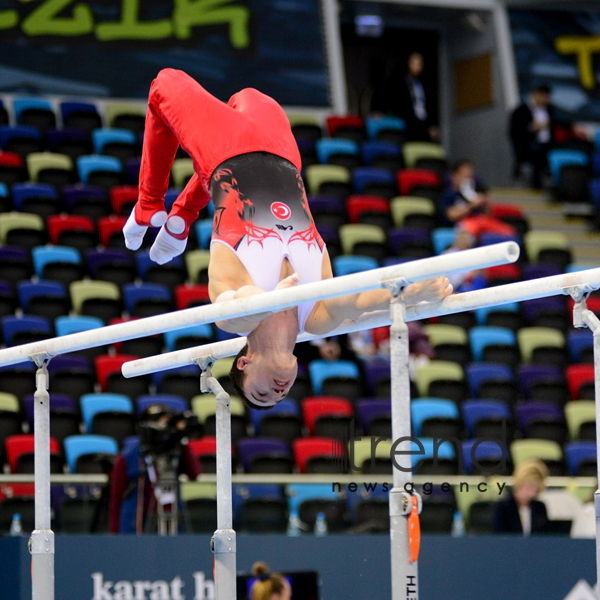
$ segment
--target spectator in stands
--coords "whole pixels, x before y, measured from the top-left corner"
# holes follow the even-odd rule
[[[424,70],[424,58],[420,52],[412,52],[409,56],[407,62],[407,72],[401,83],[398,95],[398,105],[397,114],[406,121],[408,135],[411,139],[438,142],[440,138],[440,130],[433,116],[434,110],[431,100],[432,92],[426,90],[421,77]]]
[[[461,228],[476,239],[483,233],[496,233],[510,237],[516,236],[516,232],[513,227],[489,215],[492,203],[492,199],[486,187],[475,177],[473,165],[470,160],[462,159],[453,166],[451,174],[451,185],[441,198],[440,205],[441,219],[446,226],[453,226],[460,223]]]
[[[550,101],[551,89],[545,85],[539,85],[532,91],[527,100],[517,107],[511,115],[509,133],[514,153],[515,160],[514,177],[518,178],[521,165],[525,163],[531,164],[532,168],[531,186],[535,189],[542,189],[542,176],[547,166],[547,154],[553,143],[553,111]]]
[[[252,572],[257,579],[253,584],[251,588],[251,600],[291,600],[291,586],[281,573],[270,573],[267,565],[262,562],[257,562],[253,565]]]
[[[144,533],[145,524],[155,502],[154,486],[156,478],[156,471],[147,467],[146,458],[151,454],[140,437],[136,437],[131,443],[126,445],[116,459],[111,476],[109,527],[111,533]],[[152,423],[152,430],[161,433],[160,442],[164,440],[170,452],[171,435],[177,438],[177,434],[169,434],[169,438],[164,438],[165,432],[171,428],[183,432],[185,425],[185,415],[167,410],[161,405],[155,404],[148,407],[140,420],[138,426]],[[191,479],[195,479],[201,473],[201,466],[198,460],[191,452],[187,444],[178,439],[175,448],[179,445],[179,472],[186,475]],[[152,451],[159,451],[158,443],[154,443]]]
[[[536,499],[545,487],[545,480],[548,475],[548,470],[544,463],[535,459],[523,463],[516,468],[514,474],[514,482],[511,492],[504,498],[496,503],[494,517],[494,532],[499,533],[512,533],[527,536],[538,533],[543,532],[548,521],[546,507],[544,503]]]

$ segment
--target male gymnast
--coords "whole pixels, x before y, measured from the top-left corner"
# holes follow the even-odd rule
[[[139,183],[139,198],[124,228],[126,246],[134,251],[139,248],[148,226],[161,227],[150,251],[151,259],[162,265],[184,251],[191,225],[212,197],[215,209],[210,249],[209,292],[211,302],[220,302],[333,277],[328,252],[311,215],[302,179],[300,155],[285,112],[273,99],[254,89],[247,88],[233,95],[226,104],[214,97],[183,71],[164,68],[152,83],[149,96]],[[224,331],[247,336],[247,344],[234,360],[231,375],[236,390],[252,408],[270,408],[285,398],[297,375],[297,362],[293,352],[298,333],[305,332],[322,335],[334,330],[345,320],[359,317],[363,313],[388,307],[391,297],[387,290],[378,289],[317,302],[303,303],[291,309],[238,318],[216,323]],[[179,145],[192,157],[195,172],[167,215],[163,205],[171,168]],[[404,293],[408,304],[439,300],[452,293],[452,287],[445,276],[409,285]]]

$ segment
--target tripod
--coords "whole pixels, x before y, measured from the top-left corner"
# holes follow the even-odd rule
[[[157,526],[158,534],[162,536],[171,535],[177,535],[178,531],[179,509],[178,505],[179,493],[179,481],[178,474],[179,452],[173,453],[156,455],[148,454],[145,457],[148,475],[154,486],[154,500],[156,504]]]

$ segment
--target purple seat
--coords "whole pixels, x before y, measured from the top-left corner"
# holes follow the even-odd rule
[[[252,459],[260,455],[270,455],[284,456],[291,459],[290,450],[285,441],[279,439],[259,437],[260,438],[243,438],[237,441],[237,445],[240,458],[246,472],[249,472]]]
[[[564,297],[555,296],[554,297],[540,298],[526,301],[522,303],[522,313],[527,323],[531,324],[535,323],[535,319],[544,313],[552,313],[567,314],[567,308]]]
[[[551,276],[562,274],[562,271],[559,266],[549,263],[539,263],[535,264],[527,264],[522,269],[522,280],[528,280]]]
[[[60,411],[77,413],[78,411],[77,407],[73,399],[69,396],[65,394],[50,393],[50,411]],[[23,398],[23,404],[27,420],[33,429],[34,411],[34,396],[31,394]]]
[[[531,392],[531,387],[536,383],[544,381],[545,382],[551,382],[564,383],[565,380],[564,375],[558,367],[550,365],[521,365],[518,370],[518,376],[521,388],[526,395],[529,396]]]
[[[61,153],[64,146],[67,145],[76,145],[86,149],[85,155],[91,153],[93,148],[91,135],[88,131],[77,129],[66,128],[64,129],[52,129],[48,130],[47,135],[48,146],[51,151]]]
[[[377,392],[377,385],[380,380],[390,378],[390,370],[391,366],[389,361],[377,360],[379,361],[369,361],[364,363],[364,368],[368,391],[373,394]]]
[[[465,371],[471,392],[474,397],[478,397],[479,386],[485,381],[513,381],[514,378],[510,367],[506,364],[494,363],[481,362],[468,364]]]
[[[375,398],[368,399],[362,399],[357,402],[356,411],[360,424],[363,430],[366,430],[370,421],[376,417],[382,417],[391,416],[391,403],[389,399]]]
[[[510,411],[507,405],[501,401],[497,400],[480,399],[478,400],[470,400],[463,402],[460,408],[463,416],[463,421],[469,437],[474,436],[475,426],[480,419],[489,418],[510,418]]]
[[[96,249],[91,249],[86,252],[85,256],[88,270],[93,279],[95,278],[98,268],[105,265],[118,264],[118,266],[126,266],[135,269],[135,264],[131,253],[123,250],[105,249],[100,250]]]
[[[50,375],[50,379],[52,382],[52,374],[66,371],[70,372],[74,371],[81,372],[87,372],[93,374],[95,373],[87,359],[81,356],[56,356],[48,363],[48,370]]]
[[[529,402],[520,403],[515,406],[518,428],[526,435],[528,435],[528,427],[532,420],[540,418],[545,418],[558,421],[564,420],[563,410],[558,405],[546,402],[538,401],[527,401]]]
[[[65,186],[62,192],[64,201],[68,212],[74,212],[78,204],[93,201],[99,203],[106,203],[107,207],[109,206],[109,202],[107,192],[103,188],[81,184],[74,184],[76,185]]]
[[[29,253],[23,248],[15,246],[2,246],[0,249],[0,260],[3,264],[6,261],[29,261]]]
[[[319,226],[318,230],[322,238],[326,244],[339,244],[339,235],[337,230],[335,227],[327,226]]]
[[[141,158],[131,158],[125,161],[125,171],[128,183],[134,185],[138,185],[139,179],[139,175],[141,162]]]
[[[329,212],[345,214],[345,208],[343,200],[340,198],[329,196],[308,196],[308,201],[311,212]]]
[[[431,238],[429,232],[416,229],[397,228],[388,231],[388,243],[392,251],[399,255],[405,246],[431,246]]]

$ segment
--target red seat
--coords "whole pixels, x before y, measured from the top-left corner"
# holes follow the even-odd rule
[[[0,500],[8,497],[27,496],[33,497],[35,492],[35,483],[28,483],[20,484],[16,483],[14,484],[3,484],[0,488]]]
[[[359,116],[350,115],[348,116],[331,116],[327,118],[326,123],[329,136],[333,137],[336,135],[336,131],[340,128],[350,128],[364,131],[364,119]]]
[[[78,215],[72,215],[63,214],[59,215],[51,215],[47,220],[50,239],[51,243],[59,246],[61,234],[66,231],[82,231],[91,233],[95,233],[95,226],[93,221],[90,217]]]
[[[389,214],[389,202],[385,199],[379,196],[361,195],[351,195],[346,202],[346,206],[350,223],[358,223],[361,214],[367,212],[377,212]]]
[[[342,416],[353,417],[353,409],[351,404],[348,400],[344,398],[324,396],[313,397],[305,398],[302,403],[302,410],[305,423],[311,436],[315,434],[315,427],[317,419],[324,416]]]
[[[99,221],[99,235],[101,244],[106,247],[110,246],[110,237],[118,232],[122,236],[122,230],[127,220],[127,217],[110,215],[110,216],[101,218]]]
[[[372,329],[373,340],[376,347],[380,347],[383,343],[388,343],[390,338],[390,326],[384,326],[380,327]]]
[[[520,270],[518,266],[513,264],[509,264],[505,265],[502,265],[486,268],[486,278],[488,279],[488,283],[495,280],[497,283],[504,282],[509,283],[519,281],[521,276]]]
[[[340,441],[334,438],[316,437],[300,438],[293,441],[292,446],[295,461],[298,466],[301,473],[305,473],[308,460],[312,458],[319,457],[329,458],[334,461],[337,456],[339,459],[340,451],[345,454],[345,450]]]
[[[11,473],[17,473],[17,462],[19,457],[25,454],[32,454],[34,451],[34,434],[25,434],[23,435],[15,435],[7,437],[5,441],[6,452]],[[60,446],[58,441],[54,438],[50,438],[50,452],[56,455],[60,455]]]
[[[594,382],[594,364],[576,364],[574,365],[569,365],[566,369],[566,376],[567,382],[572,399],[575,400],[579,399],[580,395],[580,389],[583,384],[591,383]]]
[[[19,169],[23,167],[23,160],[20,155],[10,152],[0,152],[0,167],[9,167]]]
[[[131,185],[124,185],[122,186],[116,186],[111,189],[110,196],[113,211],[115,215],[123,215],[123,205],[126,203],[136,203],[138,198],[138,187]],[[126,212],[126,216],[129,216],[131,206]]]
[[[491,216],[498,219],[506,218],[507,217],[524,218],[525,216],[521,208],[514,205],[506,204],[493,204],[491,211]]]
[[[600,317],[600,297],[591,295],[587,298],[586,302],[587,308]],[[569,308],[569,312],[572,314],[574,303],[573,299],[569,297],[568,302]]]
[[[401,195],[410,197],[412,188],[416,186],[424,186],[434,188],[439,188],[441,183],[439,175],[435,172],[423,169],[402,169],[397,172],[397,180]]]
[[[188,285],[184,284],[176,287],[175,292],[175,296],[177,307],[179,310],[187,308],[193,305],[197,305],[210,303],[209,291],[208,290],[208,285],[204,284]]]
[[[96,375],[102,391],[105,392],[108,378],[111,374],[116,372],[121,373],[121,366],[126,362],[138,359],[138,356],[121,354],[119,355],[104,355],[98,356],[95,360]]]
[[[193,439],[189,440],[188,445],[193,455],[197,457],[210,456],[216,456],[216,436],[213,436],[206,435],[198,439]],[[235,455],[235,449],[232,443],[232,455]]]

